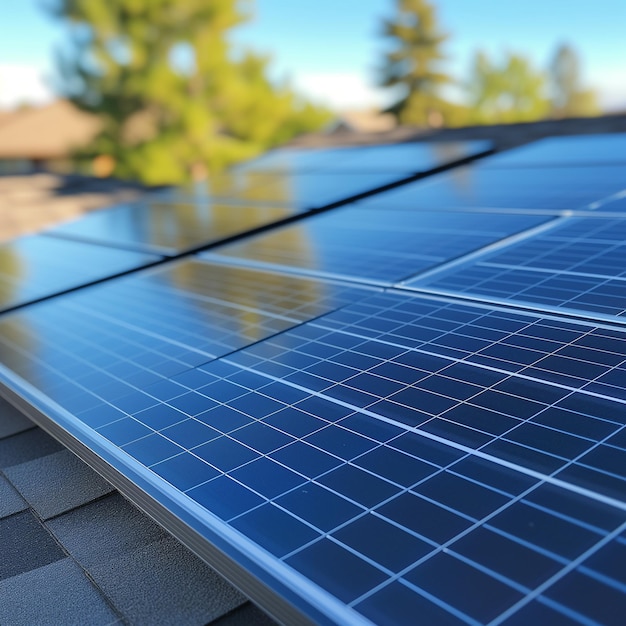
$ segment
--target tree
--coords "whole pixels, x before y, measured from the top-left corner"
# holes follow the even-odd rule
[[[391,41],[391,50],[385,54],[380,81],[381,86],[400,88],[403,93],[401,97],[388,111],[394,113],[401,123],[413,125],[436,125],[435,121],[446,121],[446,115],[454,108],[441,97],[441,87],[446,84],[452,82],[451,78],[440,70],[441,63],[445,58],[441,48],[449,36],[439,30],[435,8],[425,0],[396,0],[395,5],[396,13],[394,18],[383,21],[383,35]]]
[[[521,55],[513,53],[506,54],[499,63],[493,61],[481,50],[474,55],[466,88],[471,122],[484,124],[526,122],[544,118],[549,110],[549,103],[545,95],[545,78],[542,72],[534,68],[528,59]]]
[[[252,53],[233,50],[228,40],[229,31],[246,19],[237,0],[55,0],[54,12],[71,25],[71,46],[59,60],[64,92],[78,107],[100,115],[104,128],[88,151],[90,155],[109,155],[115,165],[114,173],[119,176],[139,179],[150,184],[177,183],[196,178],[245,158],[250,157],[299,133],[315,129],[328,121],[328,113],[303,101],[286,85],[275,86],[266,77],[267,59]]]
[[[582,86],[581,71],[581,64],[578,55],[573,47],[567,44],[563,44],[558,47],[550,64],[549,69],[552,115],[556,117],[592,116],[600,114],[596,93],[591,89],[587,89]]]

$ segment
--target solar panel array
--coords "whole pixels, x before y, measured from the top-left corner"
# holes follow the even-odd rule
[[[122,247],[179,257],[0,316],[0,378],[8,394],[113,479],[126,493],[283,622],[427,624],[622,624],[626,603],[626,351],[624,257],[626,171],[620,151],[623,136],[554,139],[375,194],[362,201],[318,215],[287,209],[293,223],[281,224],[284,214],[255,208],[252,220],[236,201],[223,229],[228,203],[209,198],[206,228],[188,227],[200,204],[168,213],[167,203],[95,214],[44,239],[71,247],[82,237],[117,255]],[[346,172],[389,172],[413,155],[404,172],[436,170],[450,160],[425,158],[426,148],[406,146],[303,152],[278,151],[238,170],[245,174],[284,171],[292,177],[321,173],[335,181],[329,194],[356,195]],[[485,145],[476,145],[439,153],[463,157]]]

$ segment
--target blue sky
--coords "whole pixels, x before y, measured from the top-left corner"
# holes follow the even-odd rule
[[[391,97],[375,87],[375,69],[385,44],[379,35],[381,18],[391,13],[392,0],[256,0],[253,20],[233,33],[233,41],[271,55],[273,76],[289,78],[302,92],[338,108],[359,108],[385,103]],[[523,52],[538,66],[545,66],[558,43],[566,41],[576,46],[583,59],[586,82],[598,90],[607,110],[626,109],[626,38],[623,33],[626,22],[626,0],[534,0],[440,0],[436,2],[441,27],[452,36],[447,46],[449,72],[461,78],[466,71],[472,51],[480,47],[495,55],[505,50]],[[53,72],[52,50],[62,43],[65,31],[63,25],[47,15],[41,7],[43,0],[17,0],[0,13],[0,105],[5,107],[24,100],[43,101],[51,97],[49,79]]]

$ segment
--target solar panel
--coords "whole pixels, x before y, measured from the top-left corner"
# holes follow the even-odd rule
[[[79,242],[61,241],[47,236],[29,236],[9,242],[0,243],[0,310],[6,310],[18,306],[121,273],[147,265],[158,260],[155,256],[133,252],[111,249]]]
[[[486,141],[466,141],[464,142],[437,142],[429,143],[411,142],[396,144],[318,149],[302,149],[290,148],[271,151],[259,158],[237,166],[236,171],[301,172],[369,172],[392,171],[416,173],[422,173],[489,152],[492,148],[491,143]]]
[[[624,189],[626,182],[623,164],[600,167],[525,167],[491,168],[481,163],[480,165],[459,167],[452,171],[436,175],[425,181],[418,181],[364,201],[364,205],[378,208],[420,210],[517,211],[556,213],[566,210],[582,210]]]
[[[207,253],[207,258],[229,262],[252,263],[315,275],[347,278],[381,284],[390,284],[462,254],[492,243],[522,230],[536,226],[546,221],[547,217],[524,215],[502,215],[486,217],[478,214],[454,213],[383,211],[365,210],[356,205],[317,216],[218,248],[212,253]]]
[[[157,192],[153,197],[158,200],[174,203],[180,202],[185,203],[195,202],[204,203],[209,199],[248,204],[268,204],[274,206],[284,206],[299,210],[309,210],[322,208],[337,202],[342,202],[349,198],[370,192],[378,188],[404,180],[412,175],[410,171],[368,172],[258,172],[242,172],[242,182],[221,186],[208,184],[208,188],[179,189]]]
[[[23,314],[3,321],[8,336],[37,338],[39,345],[57,346],[58,358],[49,355],[45,365],[54,379],[63,380],[73,371],[78,382],[92,391],[92,402],[97,404],[97,396],[107,400],[109,391],[116,396],[130,393],[142,386],[161,383],[163,378],[200,364],[298,324],[370,293],[369,289],[334,284],[293,276],[283,276],[253,269],[220,267],[198,260],[186,260],[108,282],[24,310]],[[69,408],[76,409],[67,390],[68,384],[63,384],[55,397]],[[17,368],[9,354],[4,354],[2,361],[9,366]]]
[[[239,240],[195,257],[167,262],[0,316],[0,387],[5,395],[100,471],[129,497],[282,622],[427,624],[621,624],[626,604],[623,562],[626,545],[626,334],[623,321],[625,220],[621,216],[623,166],[584,167],[577,162],[570,167],[472,167],[394,192]],[[321,172],[324,165],[309,154],[283,168],[290,176],[274,177],[283,156],[268,157],[268,180],[309,181],[292,208],[322,206],[334,194],[346,203],[353,192],[347,181],[367,180],[367,167],[388,176],[410,150],[397,146],[378,151],[346,149],[332,171],[363,172],[353,178]],[[180,221],[155,249],[176,255],[196,248],[193,232],[208,243],[216,229],[180,229]],[[156,238],[129,228],[128,240],[87,230],[110,246],[155,245]],[[214,196],[204,188],[195,197],[193,215]],[[390,169],[376,165],[384,152]],[[64,246],[76,243],[47,238]]]
[[[489,252],[477,255],[473,259],[406,282],[407,287],[468,295],[479,298],[550,310],[559,310],[601,318],[623,317],[626,313],[626,221],[622,218],[571,218],[558,219],[541,231]]]
[[[602,354],[605,382],[624,393],[625,331],[484,306],[463,305],[447,300],[386,293],[358,302],[219,359],[172,375],[145,407],[145,391],[111,399],[106,412],[86,401],[92,386],[66,379],[62,397],[76,400],[73,429],[98,442],[124,471],[139,472],[161,499],[195,517],[196,531],[210,541],[218,535],[232,559],[254,559],[260,579],[274,589],[288,586],[298,609],[314,620],[357,624],[360,617],[401,624],[417,609],[433,623],[501,623],[544,614],[601,621],[606,609],[600,602],[581,601],[571,588],[591,588],[595,598],[624,599],[605,548],[610,541],[622,545],[626,526],[623,400],[598,392],[581,373]],[[68,340],[43,331],[41,349],[14,349],[6,325],[22,323],[27,310],[0,321],[3,359],[3,378],[27,395],[31,383],[49,397],[57,393],[56,358],[67,358]],[[54,415],[56,406],[40,395],[34,404]],[[180,403],[192,393],[198,401]]]
[[[197,183],[191,187],[174,188],[157,192],[154,197],[170,202],[204,203],[209,199],[220,199],[233,203],[264,203],[304,210],[321,208],[405,179],[488,153],[491,149],[491,143],[484,141],[394,144],[379,146],[330,148],[321,150],[301,149],[279,149],[234,168],[229,172],[212,176],[205,183]]]
[[[584,136],[562,136],[545,138],[515,149],[506,151],[489,158],[483,163],[487,167],[536,167],[569,165],[592,166],[601,166],[613,164],[626,164],[626,133],[615,133],[613,134],[599,134]]]
[[[46,233],[50,235],[171,256],[214,243],[284,219],[295,213],[287,207],[227,204],[207,200],[206,202],[186,203],[145,202],[124,204],[93,212],[74,221],[64,223]]]
[[[626,189],[617,193],[594,204],[591,208],[603,213],[606,212],[611,213],[615,212],[620,213],[626,213]]]

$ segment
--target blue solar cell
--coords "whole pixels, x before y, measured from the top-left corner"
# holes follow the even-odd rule
[[[324,538],[287,559],[288,564],[317,583],[323,588],[331,592],[340,600],[344,602],[351,602],[384,581],[386,577],[385,573],[358,556],[328,539]],[[333,568],[325,567],[329,563],[333,563]]]
[[[618,626],[622,621],[621,617],[626,609],[626,595],[623,590],[576,571],[569,573],[556,583],[545,595],[548,598],[571,607],[582,616],[599,623],[609,626]]]
[[[469,213],[442,214],[427,212],[366,211],[355,206],[312,217],[298,223],[235,243],[217,248],[214,253],[206,254],[206,258],[257,264],[310,274],[389,284],[500,240],[515,233],[543,223],[547,218],[527,215],[503,215],[487,217]]]
[[[429,594],[438,598],[464,615],[480,623],[486,624],[497,617],[500,613],[523,597],[523,592],[489,574],[483,572],[458,558],[446,553],[438,553],[425,564],[406,574],[404,578]]]
[[[260,545],[279,558],[283,557],[301,546],[311,542],[320,537],[321,533],[310,526],[297,519],[274,504],[268,503],[257,508],[233,521],[233,526],[254,540]]]

